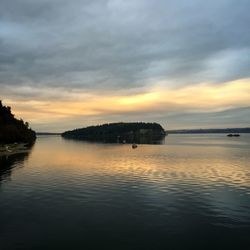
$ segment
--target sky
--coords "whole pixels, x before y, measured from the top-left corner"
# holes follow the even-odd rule
[[[30,123],[31,127],[39,132],[60,132],[70,129],[111,122],[130,122],[134,121],[157,122],[167,129],[250,127],[250,0],[154,0],[35,0],[1,0],[0,5],[0,97],[5,105],[11,106],[17,118],[22,118]]]

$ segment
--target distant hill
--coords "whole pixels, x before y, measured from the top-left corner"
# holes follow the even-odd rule
[[[61,134],[64,138],[84,140],[92,141],[109,142],[121,142],[134,143],[132,142],[140,143],[155,143],[165,137],[165,132],[161,125],[156,123],[151,123],[135,122],[133,123],[113,123],[87,127],[86,128],[76,129],[71,131],[67,131]]]
[[[29,128],[29,124],[21,119],[20,120],[15,118],[11,111],[11,107],[3,106],[1,100],[0,101],[0,144],[7,143],[22,142],[29,143],[34,142],[36,138],[36,134],[33,130]]]
[[[250,133],[250,128],[228,128],[224,129],[199,129],[181,130],[173,130],[165,131],[169,134],[194,134],[211,133]]]

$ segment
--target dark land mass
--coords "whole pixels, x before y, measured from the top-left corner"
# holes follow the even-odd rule
[[[225,129],[199,129],[181,130],[172,130],[166,131],[168,135],[169,134],[194,134],[211,133],[250,133],[250,128],[227,128]]]
[[[113,123],[87,127],[64,132],[62,135],[65,138],[70,139],[74,139],[91,141],[95,141],[111,143],[134,143],[153,144],[160,143],[166,134],[164,130],[161,125],[156,123],[151,123],[135,122],[133,123]]]
[[[36,134],[29,126],[28,122],[24,122],[21,118],[20,120],[15,118],[11,111],[11,108],[7,106],[3,106],[1,100],[0,101],[0,144],[13,143],[32,143],[34,142],[36,138]]]

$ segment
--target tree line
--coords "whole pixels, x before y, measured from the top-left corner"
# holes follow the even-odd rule
[[[36,133],[29,127],[29,123],[25,122],[21,119],[16,119],[13,113],[12,115],[11,109],[9,106],[5,106],[3,105],[1,99],[0,102],[0,143],[8,143],[21,142],[30,143],[36,140]]]
[[[66,138],[77,139],[89,140],[93,141],[112,142],[124,142],[122,141],[131,142],[143,142],[148,143],[151,141],[157,140],[165,136],[165,132],[161,125],[157,123],[134,122],[130,123],[125,123],[122,122],[118,123],[110,123],[94,126],[90,126],[85,128],[75,129],[71,131],[66,131],[61,135]]]

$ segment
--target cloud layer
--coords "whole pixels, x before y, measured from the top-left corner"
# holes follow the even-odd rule
[[[153,111],[145,116],[146,109],[141,107],[139,103],[130,103],[134,113],[143,112],[141,119],[154,119],[157,112],[163,114],[165,109],[165,116],[179,109],[176,100],[178,93],[187,93],[180,114],[190,112],[190,108],[202,106],[204,102],[192,104],[193,92],[197,86],[202,93],[210,88],[219,88],[224,91],[224,86],[243,78],[244,84],[249,86],[250,70],[250,17],[249,12],[250,4],[248,0],[233,1],[229,0],[212,1],[192,0],[159,0],[155,1],[139,0],[133,1],[111,0],[75,0],[71,1],[61,0],[14,0],[10,1],[2,0],[0,4],[0,98],[5,99],[22,113],[18,105],[23,107],[23,111],[27,110],[30,102],[34,104],[34,109],[39,109],[42,115],[47,109],[41,110],[38,102],[47,108],[46,103],[50,102],[52,107],[55,100],[64,102],[68,110],[72,110],[67,117],[85,124],[78,116],[84,117],[94,114],[91,107],[87,112],[85,107],[91,106],[93,95],[99,106],[95,114],[97,120],[110,121],[110,113],[119,115],[120,120],[128,120],[128,115],[121,106],[115,106],[115,100],[141,96],[153,96],[157,91],[162,93],[151,100],[146,99],[141,102],[151,104]],[[239,96],[231,97],[221,95],[214,104],[214,111],[250,106],[250,101],[241,102]],[[82,112],[72,104],[80,97],[86,99],[80,103],[85,111],[76,115],[76,111]],[[28,119],[32,119],[39,130],[41,122],[39,117],[27,116]],[[109,101],[109,107],[104,109],[102,102],[103,94]],[[235,84],[234,91],[239,87],[239,92],[243,94],[241,85]],[[198,111],[207,112],[205,106]],[[54,121],[48,119],[47,123],[52,125]],[[65,112],[57,110],[58,115]],[[202,92],[199,86],[205,86]]]

